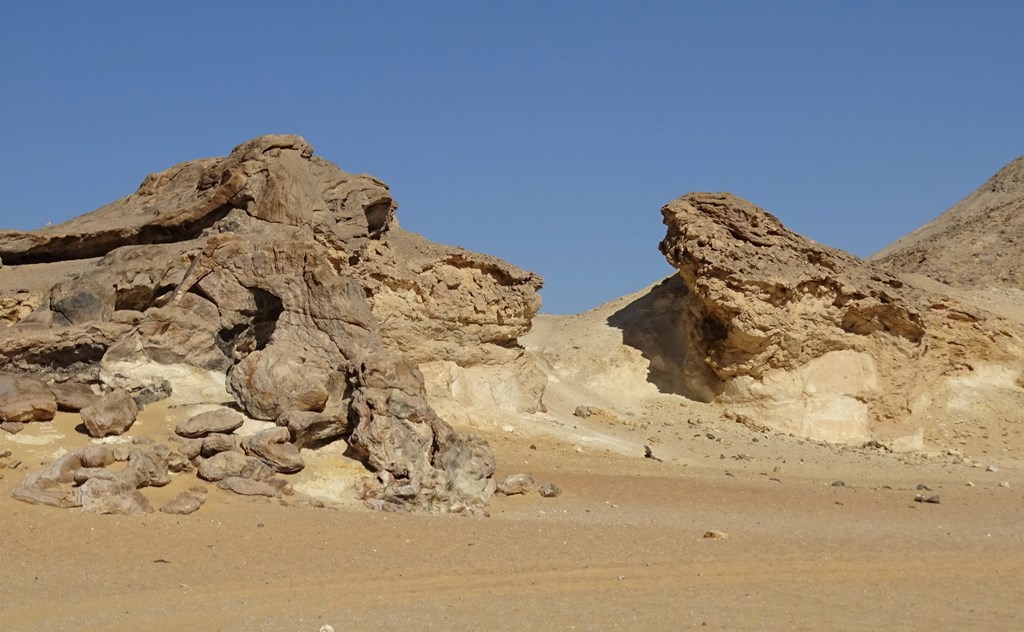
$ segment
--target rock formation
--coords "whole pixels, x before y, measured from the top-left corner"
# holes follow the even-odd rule
[[[483,504],[493,491],[494,459],[487,444],[474,436],[458,434],[430,407],[418,363],[435,363],[451,373],[511,365],[529,373],[517,343],[539,307],[540,278],[494,258],[431,243],[399,228],[389,187],[371,176],[348,174],[313,154],[311,146],[298,136],[263,136],[238,146],[228,157],[191,161],[147,177],[135,193],[66,223],[32,232],[0,231],[2,317],[13,325],[0,329],[0,355],[7,370],[58,383],[72,382],[128,391],[140,405],[168,395],[184,377],[224,385],[238,408],[250,418],[276,422],[281,431],[238,444],[210,441],[210,459],[242,449],[281,472],[300,470],[299,450],[341,439],[378,476],[364,496],[377,507],[466,508]],[[97,435],[123,431],[131,424],[122,419],[115,430],[96,428]],[[201,459],[206,440],[199,440],[190,459]],[[525,407],[540,405],[535,401],[516,402]]]
[[[761,423],[814,438],[833,440],[868,438],[873,422],[910,418],[918,398],[936,379],[957,373],[972,362],[1019,359],[1019,337],[997,318],[985,319],[953,300],[932,295],[849,254],[823,246],[787,230],[773,215],[728,193],[692,193],[670,203],[661,209],[668,231],[659,248],[678,271],[682,284],[660,288],[678,297],[669,302],[683,312],[676,318],[679,372],[688,377],[691,391],[727,404],[742,414],[755,414]]]

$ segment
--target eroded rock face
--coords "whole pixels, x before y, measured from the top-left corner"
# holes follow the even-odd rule
[[[947,298],[935,297],[847,253],[822,246],[786,229],[777,218],[748,202],[727,193],[691,193],[668,204],[661,210],[668,230],[660,248],[683,282],[679,287],[662,286],[675,297],[669,302],[684,313],[678,321],[683,329],[676,343],[686,348],[675,356],[684,359],[679,370],[705,392],[774,428],[822,440],[866,439],[874,422],[910,418],[914,403],[929,383],[957,370],[970,357],[988,360],[1006,355],[1012,336],[996,318],[982,326],[980,317],[968,315],[971,310]]]
[[[365,497],[403,508],[442,508],[455,502],[464,507],[484,504],[492,491],[493,456],[484,441],[456,433],[427,404],[423,376],[414,365],[426,360],[450,363],[453,371],[478,370],[509,360],[526,362],[517,343],[539,306],[540,278],[494,258],[434,244],[399,229],[388,185],[370,176],[348,174],[314,155],[308,143],[298,136],[263,136],[236,147],[228,157],[187,162],[148,177],[134,194],[68,222],[29,233],[0,231],[0,253],[6,272],[30,264],[48,284],[25,290],[40,300],[32,313],[0,331],[0,354],[12,369],[61,382],[69,380],[125,388],[140,402],[169,394],[183,376],[220,375],[239,409],[251,418],[276,422],[281,427],[270,441],[244,445],[251,453],[287,472],[302,466],[297,451],[335,440],[351,441],[352,450],[378,478]],[[212,455],[199,464],[200,476],[236,476],[232,468],[214,473],[209,462],[236,458],[231,440],[182,444],[174,466],[182,471],[203,454]],[[514,405],[539,406],[538,389],[527,389],[525,398],[538,400]]]
[[[758,379],[769,369],[794,367],[835,350],[856,349],[864,336],[876,336],[907,350],[919,345],[924,333],[923,320],[901,281],[891,275],[871,268],[852,255],[825,247],[791,232],[766,211],[730,194],[693,193],[673,201],[661,210],[669,232],[659,247],[678,272],[690,294],[688,304],[696,329],[690,339],[704,350],[698,355],[721,380],[747,374]]]

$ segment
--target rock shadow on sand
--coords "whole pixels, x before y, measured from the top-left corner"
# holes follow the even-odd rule
[[[682,396],[695,401],[708,402],[717,395],[701,362],[694,362],[692,356],[693,345],[686,322],[689,313],[685,300],[690,291],[678,275],[674,275],[651,287],[649,291],[608,317],[607,324],[621,330],[624,344],[638,350],[649,363],[647,380],[656,386],[660,392]]]

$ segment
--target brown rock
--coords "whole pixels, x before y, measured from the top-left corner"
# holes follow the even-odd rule
[[[62,507],[80,507],[89,512],[130,514],[153,511],[149,501],[136,490],[144,487],[166,485],[169,481],[167,462],[169,450],[160,445],[148,450],[124,446],[97,445],[72,452],[59,458],[46,470],[29,474],[13,492],[11,497],[24,502]],[[107,467],[119,461],[128,463],[122,469],[112,470]]]
[[[109,480],[101,478],[91,478],[76,489],[78,503],[84,511],[105,514],[121,514],[128,515],[153,512],[153,508],[148,499],[135,489],[118,480]]]
[[[551,498],[560,496],[562,492],[561,488],[553,483],[546,483],[541,486],[539,492],[541,496],[547,498]]]
[[[218,453],[209,458],[203,459],[198,468],[197,474],[201,479],[212,482],[216,482],[228,477],[236,477],[251,478],[255,480],[265,480],[271,478],[275,473],[272,468],[256,458],[247,456],[239,452],[229,451]]]
[[[98,283],[76,281],[58,283],[51,288],[49,301],[50,309],[56,316],[58,324],[68,325],[73,324],[77,325],[94,321],[109,320],[114,310],[115,298],[115,289],[111,286]]]
[[[335,440],[343,436],[349,429],[348,422],[343,412],[329,412],[289,411],[278,417],[276,421],[277,425],[287,427],[290,433],[292,442],[298,448],[315,448]]]
[[[225,408],[201,413],[177,425],[175,429],[176,434],[188,438],[201,438],[213,433],[230,433],[242,426],[244,422],[243,416],[232,410]]]
[[[507,496],[531,493],[538,490],[540,486],[534,478],[524,473],[518,473],[509,475],[497,482],[496,488],[496,492]]]
[[[0,373],[0,422],[17,422],[48,421],[54,418],[56,411],[56,399],[46,384],[35,378],[8,373]]]
[[[226,374],[227,389],[248,417],[283,422],[296,446],[311,447],[353,436],[353,450],[382,480],[379,494],[390,499],[399,488],[402,502],[416,509],[485,503],[493,488],[493,455],[482,439],[457,435],[427,403],[423,377],[413,362],[427,359],[450,363],[458,369],[503,365],[533,373],[524,410],[539,410],[543,376],[525,358],[515,339],[528,330],[539,305],[540,278],[493,258],[433,244],[401,230],[393,220],[396,206],[386,185],[373,177],[351,175],[312,155],[312,148],[297,136],[263,136],[238,146],[227,157],[187,162],[146,178],[136,193],[68,222],[31,233],[0,231],[0,256],[8,266],[39,265],[28,290],[45,298],[32,314],[0,332],[0,355],[10,367],[59,381],[102,382],[137,393],[167,394],[171,385],[154,382],[151,371],[132,371],[148,363],[185,365]],[[273,440],[257,450],[295,450]],[[184,430],[184,436],[199,437],[214,430]],[[181,446],[179,453],[190,456],[196,446]],[[297,468],[293,452],[284,467]]]
[[[127,431],[135,422],[139,409],[133,398],[123,389],[117,388],[102,397],[99,402],[83,408],[80,412],[86,428],[90,436],[98,438],[113,435],[120,435]]]
[[[290,434],[287,428],[277,427],[262,431],[245,438],[242,442],[242,447],[245,453],[258,458],[279,473],[294,473],[303,469],[304,463],[297,448],[289,442]]]
[[[200,454],[204,457],[210,457],[217,453],[232,450],[238,449],[239,445],[238,437],[234,435],[218,433],[214,433],[206,436],[202,441]]]
[[[77,412],[84,408],[97,403],[100,398],[89,386],[84,384],[71,382],[55,383],[48,386],[55,396],[58,410],[73,412]]]
[[[913,299],[897,278],[869,267],[852,255],[817,244],[786,229],[772,214],[728,193],[691,193],[666,205],[661,211],[669,232],[659,246],[671,265],[676,267],[688,292],[685,308],[691,313],[689,343],[695,346],[687,361],[704,362],[719,381],[746,374],[759,379],[768,369],[797,367],[830,351],[856,348],[863,337],[874,336],[909,352],[920,344],[925,325]]]
[[[22,431],[27,427],[27,423],[23,422],[0,422],[0,429],[1,429],[11,434],[16,434]]]
[[[180,492],[159,508],[159,512],[178,515],[187,515],[195,512],[206,502],[207,494],[205,487],[192,487],[194,488]]]
[[[240,495],[255,496],[280,497],[282,492],[276,487],[266,482],[240,477],[233,476],[224,478],[218,482],[217,486],[222,489],[228,490]]]

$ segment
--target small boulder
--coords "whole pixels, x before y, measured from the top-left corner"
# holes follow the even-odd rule
[[[508,475],[497,483],[496,492],[507,496],[531,493],[538,490],[539,486],[536,480],[532,476],[522,473]]]
[[[198,414],[177,425],[175,432],[182,437],[191,438],[201,438],[214,433],[230,433],[242,426],[244,419],[242,415],[228,408],[223,408]]]
[[[153,512],[153,508],[148,499],[134,488],[119,480],[111,480],[100,477],[93,477],[76,489],[76,494],[83,511],[104,514],[123,514],[128,515]]]
[[[314,448],[335,440],[343,436],[349,429],[347,420],[344,415],[324,412],[296,411],[289,411],[279,416],[276,421],[277,426],[286,426],[291,434],[291,439],[297,448]]]
[[[202,440],[200,454],[204,457],[210,457],[217,453],[227,451],[236,450],[239,445],[237,436],[229,434],[217,433],[213,433],[208,435]]]
[[[109,319],[115,308],[115,289],[111,286],[105,286],[94,283],[83,283],[79,281],[58,283],[51,288],[50,297],[50,309],[54,314],[55,322],[64,325],[80,324],[92,321],[100,321]]]
[[[98,402],[100,398],[89,386],[81,383],[66,382],[51,384],[49,387],[55,396],[58,411],[78,412],[82,409],[94,404]]]
[[[159,511],[163,513],[179,515],[187,515],[196,511],[204,504],[207,497],[207,491],[205,487],[197,486],[181,492],[180,492],[160,507]]]
[[[258,458],[251,457],[235,451],[219,452],[211,457],[203,460],[199,465],[197,475],[202,479],[212,482],[216,482],[228,477],[236,477],[251,478],[257,480],[265,480],[274,476],[274,470]]]
[[[551,498],[560,496],[562,492],[561,488],[553,483],[548,482],[542,485],[540,488],[539,492],[541,496],[547,498]]]
[[[256,457],[280,473],[294,473],[303,469],[304,464],[298,449],[293,444],[289,443],[290,433],[287,428],[275,427],[260,432],[248,437],[242,441],[242,447],[246,454]]]
[[[85,424],[88,434],[95,438],[99,438],[111,435],[120,435],[127,431],[134,423],[139,411],[138,405],[128,392],[120,388],[115,388],[96,403],[81,409],[80,414]]]
[[[233,476],[222,479],[217,485],[218,487],[241,495],[254,496],[281,497],[281,492],[277,487],[266,482],[254,480],[249,478],[237,477]]]
[[[46,384],[36,378],[8,373],[0,373],[0,422],[19,422],[48,421],[54,418],[57,408],[56,398]]]

